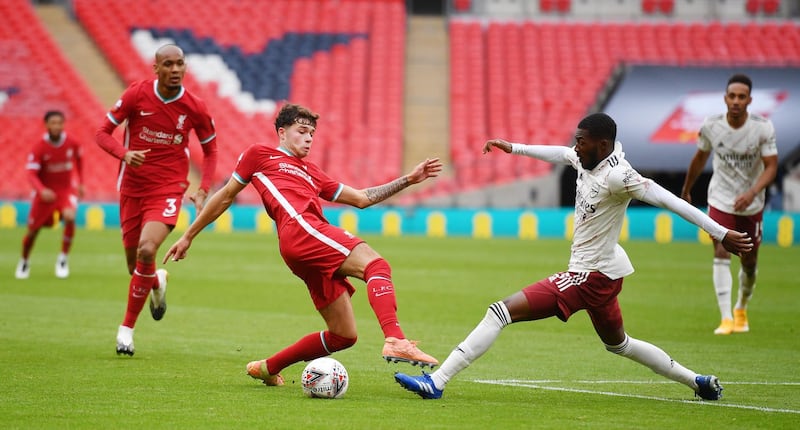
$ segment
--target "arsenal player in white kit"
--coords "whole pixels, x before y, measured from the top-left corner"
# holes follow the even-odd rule
[[[443,165],[434,157],[418,164],[410,173],[385,184],[358,190],[334,180],[313,163],[304,160],[311,148],[319,116],[301,105],[287,104],[282,107],[274,122],[279,141],[279,146],[252,145],[240,157],[232,177],[225,186],[210,198],[206,206],[187,230],[165,255],[164,262],[171,258],[176,261],[184,258],[195,236],[229,207],[237,194],[249,184],[253,185],[261,197],[266,211],[276,223],[280,252],[285,262],[295,275],[304,281],[315,306],[327,325],[327,329],[309,334],[268,358],[250,362],[246,369],[250,376],[272,386],[285,384],[280,371],[293,363],[312,360],[350,347],[356,343],[357,331],[350,297],[356,291],[347,278],[354,277],[363,280],[367,286],[368,300],[378,320],[385,338],[382,354],[386,360],[434,367],[439,361],[420,350],[414,341],[408,340],[398,322],[396,299],[390,264],[363,240],[341,228],[330,224],[324,216],[320,199],[362,208],[379,203],[409,186],[438,175]]]
[[[46,226],[53,226],[55,212],[59,214],[64,226],[61,250],[56,260],[55,275],[59,278],[67,278],[69,274],[68,257],[75,231],[75,220],[78,198],[83,195],[82,174],[82,150],[79,143],[64,131],[64,114],[59,111],[47,111],[43,119],[47,130],[42,137],[34,146],[28,156],[26,166],[29,181],[34,189],[27,225],[27,231],[22,242],[22,253],[15,272],[16,279],[27,279],[30,274],[29,257],[40,229]]]
[[[202,179],[196,193],[190,197],[199,213],[205,201],[215,170],[217,155],[215,126],[204,102],[185,89],[182,83],[186,68],[184,53],[178,46],[170,44],[157,49],[153,69],[158,78],[133,83],[123,94],[109,113],[96,135],[98,145],[110,154],[121,161],[118,182],[120,194],[120,222],[128,269],[130,276],[127,311],[117,333],[117,354],[134,355],[133,332],[136,321],[149,294],[151,314],[155,320],[161,320],[166,310],[165,298],[167,274],[164,269],[156,269],[155,257],[160,246],[177,222],[184,194],[188,188],[189,156],[189,132],[194,130],[203,151]],[[114,128],[126,121],[124,142],[120,143],[112,135]]]
[[[723,226],[748,233],[753,240],[754,246],[752,250],[740,256],[738,299],[732,312],[731,305],[733,280],[730,269],[731,255],[718,240],[714,239],[713,281],[721,317],[720,325],[713,331],[716,335],[749,332],[749,325],[746,309],[756,283],[758,250],[762,237],[762,221],[765,202],[765,190],[775,179],[778,162],[775,130],[771,120],[756,114],[748,113],[747,108],[751,101],[752,81],[747,75],[735,74],[728,80],[724,100],[727,106],[727,113],[706,118],[700,129],[696,152],[687,171],[681,197],[691,203],[691,189],[713,151],[713,171],[708,189],[709,216]]]
[[[698,374],[684,367],[655,345],[631,337],[626,333],[618,300],[624,277],[634,273],[633,265],[618,241],[628,203],[634,198],[672,211],[708,232],[732,252],[745,252],[753,247],[747,234],[727,229],[651,180],[640,175],[626,160],[621,143],[616,141],[616,123],[607,114],[595,113],[586,117],[578,124],[574,147],[531,145],[511,143],[501,139],[488,140],[483,146],[484,154],[496,148],[506,153],[534,157],[548,162],[569,165],[577,170],[573,240],[568,268],[530,285],[503,300],[491,304],[483,319],[466,339],[457,346],[436,372],[416,377],[397,372],[394,379],[405,388],[427,399],[439,399],[448,381],[487,351],[506,326],[513,323],[555,317],[566,322],[573,313],[586,309],[596,332],[608,351],[630,359],[647,367],[658,374],[687,386],[703,399],[718,400],[723,390],[716,376]]]

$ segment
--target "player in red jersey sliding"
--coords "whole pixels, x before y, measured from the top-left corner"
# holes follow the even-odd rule
[[[40,229],[46,226],[53,226],[55,213],[59,213],[64,225],[61,250],[56,260],[55,275],[59,278],[67,278],[69,274],[68,257],[75,231],[75,217],[78,197],[83,195],[82,174],[82,160],[80,143],[64,132],[65,117],[61,111],[47,111],[44,120],[47,131],[35,145],[28,156],[26,166],[29,181],[35,189],[27,222],[27,232],[22,241],[22,253],[15,272],[16,279],[27,279],[30,274],[29,257]],[[74,180],[76,176],[79,182],[76,184]]]
[[[314,164],[304,161],[311,148],[319,115],[301,106],[287,103],[280,111],[275,121],[280,146],[253,145],[242,154],[230,180],[222,189],[210,198],[206,206],[183,235],[167,252],[163,261],[184,259],[195,236],[216,219],[232,204],[236,195],[251,182],[260,195],[267,213],[276,223],[281,255],[292,272],[304,281],[315,305],[327,325],[327,330],[311,333],[268,358],[251,362],[247,366],[247,374],[269,385],[283,385],[283,379],[279,372],[295,362],[308,361],[355,345],[357,333],[351,298],[355,290],[346,277],[356,277],[366,282],[369,302],[382,328],[385,338],[382,356],[389,361],[402,361],[432,367],[438,364],[438,360],[418,349],[416,343],[406,338],[398,323],[396,300],[390,265],[364,241],[341,228],[331,225],[324,217],[319,198],[360,208],[371,206],[384,200],[409,186],[437,176],[443,167],[438,158],[428,159],[418,164],[410,173],[383,185],[358,190],[334,180]]]
[[[190,198],[198,211],[204,204],[215,169],[217,156],[215,126],[204,102],[185,89],[182,84],[186,69],[184,53],[180,47],[169,43],[156,51],[153,69],[158,78],[135,82],[126,90],[109,113],[95,136],[99,146],[121,161],[118,185],[120,193],[120,224],[130,279],[126,314],[117,334],[117,354],[134,355],[133,333],[135,324],[149,294],[151,314],[155,320],[160,320],[166,310],[166,288],[167,274],[164,269],[156,269],[156,256],[158,249],[177,222],[183,197],[189,185],[187,178],[190,160],[188,156],[189,132],[194,130],[203,150],[202,178],[199,188]],[[123,143],[118,142],[112,135],[115,128],[127,119]]]

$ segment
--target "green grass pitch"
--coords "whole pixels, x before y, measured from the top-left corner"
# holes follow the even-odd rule
[[[306,334],[324,328],[302,284],[288,271],[277,252],[276,237],[246,233],[204,233],[196,240],[187,260],[166,265],[170,273],[167,315],[155,323],[145,308],[136,329],[136,356],[116,357],[115,334],[124,312],[128,279],[118,232],[78,230],[71,259],[71,278],[59,281],[52,272],[61,231],[43,230],[33,251],[31,278],[22,282],[13,278],[23,229],[0,229],[0,428],[166,428],[527,429],[531,428],[690,429],[796,428],[800,422],[800,340],[798,325],[800,248],[762,247],[758,283],[750,309],[751,333],[719,337],[711,333],[719,322],[711,279],[711,248],[697,243],[623,243],[638,272],[627,278],[620,298],[628,333],[662,347],[682,364],[701,373],[718,374],[726,390],[720,402],[696,401],[688,388],[666,380],[635,363],[606,352],[582,311],[565,324],[555,319],[508,326],[491,350],[449,384],[441,401],[424,401],[399,387],[392,378],[395,369],[418,374],[418,368],[403,364],[389,364],[381,359],[382,336],[366,300],[363,283],[355,279],[354,306],[361,336],[354,348],[333,354],[348,370],[351,384],[344,399],[330,400],[304,398],[299,384],[302,362],[285,369],[286,387],[264,387],[244,374],[247,361],[265,357]],[[392,264],[402,326],[410,338],[421,340],[421,348],[443,360],[483,316],[489,304],[567,266],[569,243],[559,240],[391,238],[367,236],[368,241]],[[162,255],[178,235],[173,232],[161,250]]]

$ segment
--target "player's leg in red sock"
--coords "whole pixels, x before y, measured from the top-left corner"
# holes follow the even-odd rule
[[[405,336],[399,325],[397,314],[397,308],[395,291],[391,278],[391,268],[387,261],[382,258],[378,258],[367,264],[364,270],[364,277],[367,287],[368,300],[379,322],[385,337],[393,337],[404,340]]]
[[[128,304],[124,320],[122,324],[127,327],[133,328],[153,286],[156,281],[155,266],[155,262],[148,263],[137,261],[129,286]]]
[[[283,368],[300,361],[309,361],[314,359],[332,354],[333,352],[345,349],[355,344],[358,338],[348,338],[334,334],[326,330],[309,334],[300,339],[296,342],[280,351],[267,359],[267,367],[270,375],[277,375]]]

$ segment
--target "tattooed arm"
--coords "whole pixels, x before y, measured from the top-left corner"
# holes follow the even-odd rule
[[[422,182],[429,178],[438,176],[442,169],[442,164],[437,157],[420,162],[412,171],[401,177],[382,185],[374,186],[369,188],[358,190],[345,185],[336,202],[350,205],[355,207],[362,208],[368,207],[385,200],[411,185]]]

